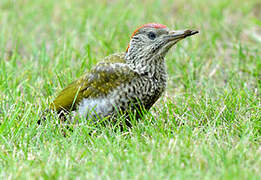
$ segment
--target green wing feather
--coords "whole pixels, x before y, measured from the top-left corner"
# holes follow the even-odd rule
[[[104,59],[104,62],[100,63],[93,69],[88,73],[83,76],[70,84],[64,89],[60,92],[58,96],[54,100],[51,108],[59,111],[64,110],[69,111],[75,109],[75,105],[82,101],[83,98],[92,98],[105,96],[113,89],[123,83],[127,83],[138,74],[132,70],[125,64],[124,53],[116,54],[109,56]]]

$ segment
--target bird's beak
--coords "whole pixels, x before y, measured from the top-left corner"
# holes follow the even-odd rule
[[[177,41],[185,38],[189,36],[191,36],[200,32],[196,30],[180,30],[178,31],[170,31],[168,35],[167,34],[167,38],[169,42],[172,41]]]

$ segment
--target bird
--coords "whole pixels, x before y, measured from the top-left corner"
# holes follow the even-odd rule
[[[125,52],[117,53],[108,56],[89,71],[78,79],[74,81],[64,88],[52,102],[50,108],[61,115],[69,113],[73,114],[73,119],[77,118],[90,119],[95,122],[105,118],[114,119],[120,114],[129,119],[130,114],[134,114],[135,118],[140,118],[144,115],[140,111],[144,110],[149,112],[150,109],[165,91],[167,82],[167,75],[165,57],[167,53],[175,44],[181,40],[200,32],[196,30],[171,30],[165,25],[157,23],[148,23],[139,27],[132,33],[129,43]]]

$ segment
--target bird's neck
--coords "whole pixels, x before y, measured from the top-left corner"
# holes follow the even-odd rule
[[[125,58],[127,63],[133,69],[141,74],[146,74],[150,77],[151,77],[159,78],[165,81],[166,79],[166,69],[164,57],[156,55],[155,56],[147,55],[140,55],[136,54],[132,56],[126,54]]]

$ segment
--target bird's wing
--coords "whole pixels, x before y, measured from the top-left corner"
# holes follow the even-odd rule
[[[124,63],[125,61],[123,56],[116,55],[114,56],[110,56],[105,58],[104,62],[100,63],[93,69],[88,73],[83,76],[79,79],[73,82],[60,92],[60,93],[54,100],[52,105],[52,109],[59,111],[64,110],[68,111],[73,110],[78,103],[84,98],[92,98],[106,96],[110,91],[118,86],[123,83],[127,83],[131,81],[135,77],[139,75],[136,72],[129,68],[129,66]],[[114,59],[111,61],[109,58]]]

